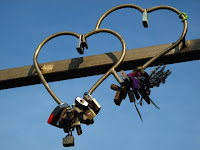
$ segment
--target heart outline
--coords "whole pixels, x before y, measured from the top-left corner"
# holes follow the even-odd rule
[[[180,19],[184,19],[182,21],[184,25],[183,31],[180,37],[177,41],[167,48],[165,49],[161,52],[155,56],[153,57],[142,66],[142,69],[145,69],[157,59],[161,57],[170,51],[177,46],[183,41],[185,40],[185,36],[187,32],[187,19],[184,15],[183,13],[182,13],[177,9],[171,6],[164,5],[158,6],[153,7],[149,9],[144,9],[141,7],[137,5],[131,4],[123,4],[114,7],[105,12],[100,18],[97,22],[95,29],[96,30],[98,30],[102,22],[106,17],[107,16],[111,13],[119,9],[124,8],[134,8],[141,12],[142,14],[145,10],[148,13],[152,12],[157,10],[164,9],[170,10],[178,14]]]
[[[112,34],[117,37],[120,41],[122,45],[122,52],[120,57],[118,61],[102,76],[92,87],[88,92],[90,94],[92,94],[95,89],[111,74],[113,74],[115,78],[116,78],[119,83],[123,82],[122,81],[115,70],[115,68],[116,68],[120,65],[124,58],[126,53],[126,44],[124,40],[121,36],[121,35],[114,31],[110,29],[97,29],[99,30],[94,30],[86,34],[85,37],[86,38],[90,37],[91,35],[99,33],[104,32]],[[41,69],[37,60],[38,55],[41,49],[47,42],[56,37],[64,35],[70,35],[79,38],[80,35],[74,32],[64,31],[63,32],[59,32],[52,35],[51,35],[42,41],[37,48],[34,54],[33,60],[35,68],[38,74],[38,75],[42,82],[45,87],[49,93],[58,104],[63,104],[63,103],[56,95],[50,87],[46,81],[41,71]]]

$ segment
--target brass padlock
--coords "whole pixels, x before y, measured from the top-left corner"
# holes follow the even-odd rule
[[[68,120],[72,120],[74,118],[74,114],[75,110],[74,108],[69,108],[66,112],[66,117],[64,117]]]
[[[89,120],[87,116],[84,114],[82,114],[82,119],[79,121],[84,124],[89,125],[94,123],[94,122],[93,118],[92,120]]]
[[[95,113],[97,115],[101,108],[100,104],[99,104],[95,98],[92,98],[92,97],[89,93],[85,92],[84,94],[84,98],[88,101],[89,105],[89,106]]]
[[[63,146],[66,147],[74,146],[74,136],[72,136],[72,132],[71,134],[69,134],[64,138],[63,139]]]
[[[77,116],[74,120],[74,121],[71,126],[72,128],[75,127],[76,127],[77,133],[79,135],[83,134],[82,133],[81,125],[80,121],[78,117]]]
[[[88,119],[91,120],[96,116],[95,112],[91,109],[87,110],[86,110],[85,114]]]
[[[92,98],[92,102],[91,100],[89,106],[95,113],[95,114],[99,114],[97,113],[99,112],[101,107],[95,98]]]

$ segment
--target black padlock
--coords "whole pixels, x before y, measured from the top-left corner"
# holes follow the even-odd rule
[[[63,146],[66,147],[74,146],[74,136],[71,134],[73,133],[69,134],[64,138],[63,139]]]
[[[77,47],[76,48],[79,53],[82,54],[84,53],[84,48],[81,35],[80,35],[77,43]]]
[[[59,124],[58,125],[60,115],[64,108],[68,108],[69,106],[69,105],[65,103],[61,103],[63,104],[58,105],[53,111],[50,116],[47,122],[52,125],[58,127],[60,127]]]

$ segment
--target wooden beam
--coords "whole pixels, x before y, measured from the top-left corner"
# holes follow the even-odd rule
[[[103,54],[76,58],[65,60],[46,63],[39,65],[43,68],[42,72],[48,82],[70,79],[101,74],[103,74],[116,62],[122,52],[120,51],[116,52],[108,53]],[[35,70],[33,65],[28,66],[3,70],[0,70],[0,89],[5,89],[36,84],[42,83],[41,82]],[[188,61],[196,60],[200,59],[200,39],[192,40],[186,41],[186,48],[180,48],[180,45],[152,64],[152,66],[160,64],[161,62],[164,64],[178,63]],[[160,52],[164,49],[173,43],[159,45],[147,47],[127,50],[125,58],[123,62],[117,69],[117,71],[124,70],[130,70],[138,66],[142,65],[148,60]]]

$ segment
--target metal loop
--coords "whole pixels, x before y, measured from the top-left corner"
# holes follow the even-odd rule
[[[111,74],[115,75],[114,76],[121,85],[122,81],[121,78],[120,78],[115,70],[121,63],[123,60],[125,56],[126,50],[126,44],[123,38],[116,32],[112,30],[108,29],[97,29],[99,30],[94,30],[86,34],[85,33],[85,38],[87,38],[94,34],[101,33],[103,32],[112,34],[117,37],[120,41],[122,45],[122,51],[121,55],[119,59],[114,65],[114,66],[109,69],[100,79],[96,82],[88,92],[90,94],[92,94],[97,87]]]
[[[157,59],[161,57],[170,51],[181,43],[184,39],[187,32],[188,25],[187,24],[187,20],[184,20],[183,23],[184,27],[182,33],[180,37],[177,41],[167,48],[165,49],[161,52],[152,58],[143,65],[142,68],[145,69],[149,66]],[[169,6],[165,6],[166,5],[162,6],[158,6],[148,9],[147,10],[148,13],[152,12],[157,10],[164,9],[170,10],[178,14],[178,16],[181,12],[177,9],[173,7]],[[180,19],[184,19],[184,15],[181,15]]]
[[[170,10],[180,15],[180,19],[184,19],[182,21],[184,25],[183,31],[182,34],[178,40],[173,44],[172,45],[161,52],[154,57],[152,58],[143,65],[142,68],[145,69],[149,66],[156,60],[164,55],[170,51],[181,43],[181,41],[183,41],[187,32],[187,20],[185,18],[184,14],[180,14],[182,13],[177,9],[173,7],[164,5],[160,6],[153,7],[151,8],[146,10],[147,13],[149,13],[157,10],[164,9]],[[106,16],[115,11],[122,8],[134,8],[138,10],[142,13],[143,13],[145,9],[144,9],[139,6],[131,4],[124,4],[112,8],[103,14],[98,21],[96,25],[95,29],[98,30],[103,20]]]
[[[114,65],[114,66],[109,69],[93,86],[89,91],[88,93],[91,94],[111,73],[113,74],[119,83],[121,83],[122,82],[120,78],[117,74],[115,70],[115,68],[119,66],[119,65],[123,60],[125,56],[126,49],[126,45],[125,42],[121,36],[116,32],[112,30],[108,29],[98,29],[100,30],[95,30],[90,32],[85,35],[85,38],[89,37],[94,34],[101,33],[99,32],[104,32],[112,34],[116,36],[120,41],[122,45],[122,53],[119,59]],[[62,32],[56,33],[48,37],[43,41],[40,44],[37,48],[34,55],[34,62],[35,68],[43,84],[47,90],[54,99],[58,104],[61,104],[62,102],[55,94],[49,86],[44,77],[42,73],[38,63],[37,60],[38,55],[41,49],[47,42],[56,37],[63,35],[71,35],[75,37],[79,38],[80,35],[76,33],[72,32],[70,32],[64,31],[66,32]]]
[[[79,34],[73,32],[69,32],[65,31],[63,32],[59,32],[52,35],[48,37],[40,43],[35,52],[34,57],[34,61],[33,59],[35,67],[35,68],[43,84],[47,90],[54,99],[58,104],[62,104],[62,102],[56,95],[49,86],[44,77],[41,71],[38,63],[37,60],[38,55],[41,49],[47,42],[56,37],[63,35],[71,35],[75,37],[79,38]]]
[[[111,13],[119,9],[124,8],[134,8],[138,10],[139,10],[142,14],[144,10],[142,10],[144,9],[139,6],[132,4],[121,4],[123,5],[119,5],[110,9],[101,16],[96,25],[95,30],[99,29],[100,26],[102,22],[105,18],[107,16]]]

